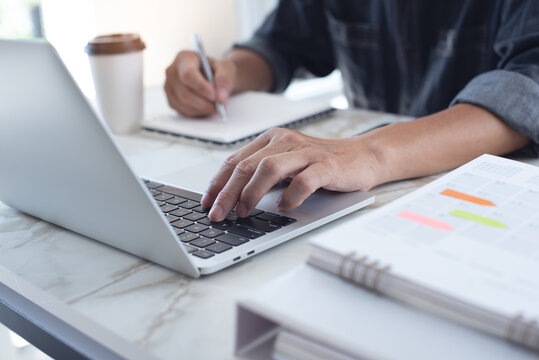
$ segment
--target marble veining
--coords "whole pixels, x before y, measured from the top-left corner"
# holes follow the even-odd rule
[[[144,347],[150,346],[152,342],[152,339],[161,328],[168,322],[174,321],[181,317],[184,311],[180,306],[181,300],[188,296],[189,292],[189,287],[185,285],[175,290],[170,294],[164,297],[169,299],[168,303],[153,319],[151,323],[148,327],[146,333],[142,338],[137,340],[137,342]]]
[[[111,275],[112,280],[103,285],[75,297],[66,301],[67,304],[73,304],[83,300],[93,295],[98,293],[104,289],[108,288],[122,281],[128,277],[139,271],[143,271],[144,267],[149,267],[153,265],[145,260],[141,259],[130,265],[127,268],[119,270]]]

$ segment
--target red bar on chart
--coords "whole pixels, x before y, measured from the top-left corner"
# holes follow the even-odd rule
[[[396,216],[424,225],[434,228],[442,230],[452,231],[454,230],[452,226],[444,222],[431,218],[409,211],[402,211]]]

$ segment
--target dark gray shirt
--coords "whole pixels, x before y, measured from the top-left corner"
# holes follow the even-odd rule
[[[342,72],[345,93],[351,106],[397,113],[419,117],[436,112],[460,102],[478,105],[497,115],[516,131],[533,140],[534,144],[526,148],[529,155],[539,156],[539,0],[285,0],[281,0],[250,41],[235,46],[247,48],[260,54],[272,67],[274,78],[274,92],[282,91],[287,87],[292,78],[306,72],[319,76],[327,75],[336,68]]]

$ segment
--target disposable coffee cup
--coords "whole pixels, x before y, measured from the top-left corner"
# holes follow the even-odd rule
[[[98,109],[114,133],[119,134],[131,133],[139,130],[143,119],[143,59],[142,52],[146,47],[137,34],[113,34],[100,36],[89,41],[84,50],[88,54],[96,95]]]

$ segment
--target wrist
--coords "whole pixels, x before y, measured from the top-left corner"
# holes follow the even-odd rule
[[[241,80],[240,74],[241,68],[238,63],[238,62],[235,58],[235,56],[230,54],[235,50],[232,50],[232,52],[230,52],[224,56],[224,59],[229,60],[232,65],[233,66],[235,71],[234,70],[233,86],[231,92],[231,94],[235,94],[241,92]]]
[[[235,78],[233,92],[237,93],[245,91],[269,91],[273,84],[273,74],[270,65],[258,54],[250,50],[238,48],[231,51],[226,55],[226,59],[230,60],[236,67]]]
[[[366,154],[367,161],[371,169],[372,176],[371,183],[369,188],[394,180],[390,158],[393,152],[391,142],[386,141],[386,137],[382,128],[381,128],[359,136],[357,136],[358,146],[362,147],[360,153]],[[358,161],[365,161],[363,157]]]

